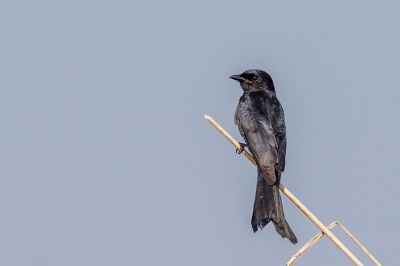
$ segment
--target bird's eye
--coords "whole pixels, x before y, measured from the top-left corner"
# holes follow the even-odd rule
[[[255,81],[259,78],[255,75],[253,75],[252,78],[253,81]]]

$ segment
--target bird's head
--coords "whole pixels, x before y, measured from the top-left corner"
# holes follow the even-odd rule
[[[271,76],[266,72],[262,70],[255,69],[251,69],[243,72],[242,74],[238,75],[233,75],[229,78],[239,81],[242,88],[243,88],[244,92],[248,92],[248,93],[252,92],[261,91],[268,91],[275,92],[275,90],[273,82]]]

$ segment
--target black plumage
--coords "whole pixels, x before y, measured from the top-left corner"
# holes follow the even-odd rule
[[[283,108],[277,98],[273,82],[269,74],[261,70],[253,69],[246,71],[239,75],[234,75],[230,78],[239,81],[244,93],[241,97],[235,113],[235,122],[238,126],[240,133],[243,137],[250,151],[256,160],[258,173],[256,193],[253,210],[252,221],[253,232],[256,232],[259,227],[261,229],[272,220],[276,230],[282,237],[286,237],[293,243],[297,243],[297,239],[294,233],[291,229],[285,218],[281,199],[279,189],[281,174],[285,168],[286,140],[286,131]]]

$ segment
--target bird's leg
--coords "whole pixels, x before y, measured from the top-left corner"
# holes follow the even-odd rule
[[[249,146],[245,143],[243,143],[239,142],[240,148],[237,148],[236,151],[237,154],[241,154],[243,151],[245,147],[247,147]]]

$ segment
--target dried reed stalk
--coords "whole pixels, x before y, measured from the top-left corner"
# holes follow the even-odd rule
[[[289,266],[293,264],[299,257],[305,253],[305,251],[312,247],[324,234],[321,232],[320,232],[311,239],[305,244],[303,245],[304,246],[297,251],[288,262],[285,266]],[[336,222],[334,222],[327,226],[327,229],[331,230],[336,224]]]
[[[280,183],[280,188],[281,192],[287,196],[312,222],[325,234],[329,237],[332,242],[357,266],[361,266],[363,265],[358,258],[354,256],[350,250],[333,234],[329,229],[325,227],[323,223],[313,214],[284,186]],[[213,119],[209,115],[204,115],[205,119],[209,122],[234,145],[237,149],[241,148],[240,144],[228,133]],[[245,150],[241,153],[247,158],[255,165],[255,161],[251,154]]]
[[[382,266],[381,265],[377,259],[357,240],[339,221],[335,221],[326,227],[330,230],[337,226],[345,232],[354,242],[370,259],[375,265],[380,266]],[[310,248],[324,235],[323,232],[320,232],[316,235],[309,241],[297,252],[291,258],[286,265],[287,266],[293,265],[294,262],[298,260],[301,255],[302,255]]]

